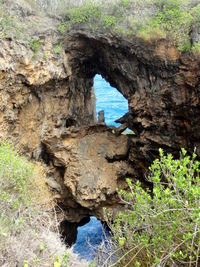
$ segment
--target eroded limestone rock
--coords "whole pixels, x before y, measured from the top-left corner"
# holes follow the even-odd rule
[[[0,40],[0,138],[6,138],[31,158],[44,161],[49,167],[48,175],[59,184],[59,201],[67,217],[72,221],[79,221],[84,217],[90,215],[101,216],[101,208],[106,205],[114,205],[119,202],[116,192],[116,188],[125,186],[125,178],[129,176],[136,179],[142,179],[145,175],[148,167],[157,156],[159,147],[164,148],[166,152],[177,153],[182,146],[191,152],[195,146],[200,157],[200,126],[199,122],[200,114],[200,60],[190,53],[180,54],[172,42],[163,38],[151,41],[146,41],[136,37],[132,39],[107,33],[90,32],[84,29],[66,34],[64,41],[56,30],[60,21],[57,17],[42,16],[30,11],[28,6],[19,6],[23,0],[15,2],[10,0],[6,2],[10,7],[11,14],[17,13],[21,19],[21,23],[26,26],[30,36],[40,42],[40,48],[36,55],[31,49],[27,40],[9,38]],[[97,73],[102,75],[110,84],[118,89],[128,101],[130,112],[119,121],[134,132],[135,136],[122,136],[120,131],[101,125],[96,125],[95,99],[93,89],[93,78]],[[63,51],[58,55],[53,52],[56,45],[63,41]]]
[[[103,126],[92,126],[88,128],[83,128],[72,137],[72,135],[59,134],[55,131],[45,137],[42,141],[46,148],[47,153],[51,156],[52,166],[63,169],[63,176],[62,187],[64,203],[68,202],[69,195],[65,193],[70,191],[70,202],[74,201],[76,203],[90,211],[95,210],[103,206],[116,203],[117,189],[124,187],[125,178],[131,175],[132,176],[134,172],[128,161],[129,142],[131,137],[127,135],[115,135],[109,127]]]
[[[128,128],[132,130],[137,137],[132,144],[129,155],[129,160],[133,163],[135,170],[135,177],[139,178],[143,176],[153,159],[158,156],[158,150],[160,146],[167,152],[172,152],[176,154],[181,147],[185,147],[191,153],[196,146],[200,156],[200,149],[199,145],[200,135],[199,121],[200,115],[200,105],[199,101],[200,91],[199,76],[200,78],[200,60],[191,53],[186,53],[180,54],[177,49],[170,40],[162,39],[154,40],[147,42],[139,38],[130,39],[114,36],[111,34],[89,33],[84,30],[80,30],[75,32],[66,38],[66,51],[72,71],[77,74],[81,72],[85,73],[86,66],[88,66],[87,70],[88,78],[99,72],[112,86],[117,88],[128,100],[129,108],[129,112],[120,123],[127,123]],[[79,64],[77,69],[77,50],[78,52]]]

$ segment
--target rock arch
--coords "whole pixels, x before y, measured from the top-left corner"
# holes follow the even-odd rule
[[[147,42],[138,38],[132,39],[120,38],[111,35],[89,34],[83,31],[78,31],[66,39],[66,48],[65,50],[68,55],[71,68],[73,73],[85,75],[86,80],[90,80],[96,73],[100,73],[108,82],[119,90],[128,101],[130,112],[119,121],[123,122],[127,122],[129,127],[137,134],[135,156],[134,151],[130,158],[134,159],[139,153],[148,165],[157,154],[158,147],[162,147],[169,151],[175,151],[183,147],[192,150],[196,146],[199,155],[199,142],[198,119],[200,118],[199,107],[199,61],[189,53],[184,53],[180,55],[176,47],[171,43],[163,39],[155,41]]]
[[[28,48],[19,43],[7,40],[0,40],[3,55],[0,59],[2,69],[0,73],[1,81],[0,128],[2,137],[7,137],[21,149],[35,159],[43,159],[48,165],[49,184],[58,194],[58,198],[69,220],[78,222],[84,217],[91,215],[101,216],[101,207],[108,205],[114,205],[118,203],[116,188],[125,186],[125,179],[128,175],[134,179],[142,179],[149,165],[157,155],[159,146],[168,151],[177,152],[182,146],[191,151],[196,147],[199,156],[200,125],[199,127],[200,109],[199,101],[200,89],[199,79],[200,75],[200,62],[188,53],[180,55],[177,49],[170,43],[163,39],[150,42],[139,39],[130,39],[114,36],[110,34],[90,33],[86,31],[76,31],[66,37],[64,42],[65,50],[58,62],[52,56],[47,63],[42,59],[35,63],[24,56],[20,58],[17,51],[22,51],[28,55]],[[120,135],[112,128],[96,125],[95,120],[95,107],[92,90],[94,77],[96,73],[100,74],[113,86],[119,90],[128,101],[130,112],[118,121],[122,123],[127,123],[128,127],[136,133],[134,137]],[[46,36],[45,50],[51,36]]]

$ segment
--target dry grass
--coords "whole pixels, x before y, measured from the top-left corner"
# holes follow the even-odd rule
[[[11,146],[5,143],[1,143],[0,146],[0,267],[12,267],[16,266],[21,267],[49,267],[53,266],[60,267],[84,267],[89,265],[86,261],[81,261],[72,251],[72,249],[67,249],[61,240],[58,228],[60,223],[57,218],[51,194],[45,184],[44,168],[40,165],[35,166],[27,160],[16,153]]]
[[[42,165],[40,162],[36,162],[34,165],[34,167],[35,171],[34,171],[32,179],[35,186],[31,193],[33,197],[35,204],[37,205],[39,204],[44,206],[48,208],[56,205],[55,201],[54,203],[54,198],[51,191],[50,190],[46,183],[46,175],[47,171],[46,166]],[[37,196],[35,199],[34,196]]]
[[[166,37],[166,32],[165,32],[162,30],[158,28],[151,28],[153,29],[149,29],[149,31],[145,30],[143,31],[139,31],[138,33],[138,37],[142,38],[143,40],[147,42],[161,39],[165,39]]]

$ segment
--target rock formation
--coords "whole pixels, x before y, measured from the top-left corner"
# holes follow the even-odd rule
[[[139,38],[131,39],[110,34],[92,33],[84,29],[67,34],[63,42],[64,51],[58,55],[52,52],[60,37],[56,30],[58,19],[42,17],[39,20],[41,25],[48,25],[44,28],[36,28],[32,34],[38,38],[41,48],[36,55],[30,48],[27,42],[10,38],[6,39],[0,39],[0,134],[1,138],[6,138],[13,143],[23,152],[35,160],[43,160],[49,167],[48,176],[59,184],[61,188],[58,196],[58,200],[64,211],[68,220],[78,222],[89,215],[96,215],[100,217],[102,207],[117,204],[117,188],[125,187],[125,178],[129,176],[135,179],[143,179],[149,165],[158,154],[158,148],[161,147],[168,151],[176,153],[182,146],[191,152],[197,146],[197,154],[200,155],[200,128],[199,124],[200,112],[199,98],[200,94],[200,61],[190,53],[180,54],[175,46],[165,39],[151,41],[145,41]],[[130,111],[119,121],[135,132],[135,136],[118,135],[113,128],[96,124],[95,99],[93,89],[93,78],[97,73],[102,75],[110,84],[118,89],[128,101]],[[39,18],[27,11],[24,16],[28,25]]]
[[[129,145],[131,137],[127,135],[117,135],[112,132],[112,128],[102,125],[93,125],[95,126],[83,127],[77,129],[71,128],[61,132],[57,128],[44,136],[42,142],[45,147],[45,152],[49,157],[49,162],[51,166],[51,175],[58,181],[61,186],[62,190],[59,201],[66,213],[70,213],[72,208],[77,212],[73,216],[79,217],[82,212],[85,216],[94,215],[100,216],[99,212],[101,207],[117,204],[118,200],[117,198],[116,189],[124,188],[125,184],[125,178],[134,174],[134,170],[128,162]],[[68,221],[71,215],[68,214]]]
[[[99,34],[93,35],[83,31],[79,31],[66,38],[66,50],[73,73],[84,72],[88,80],[98,72],[113,86],[117,88],[128,100],[129,106],[129,112],[120,123],[127,123],[128,127],[136,134],[136,138],[132,142],[129,154],[129,159],[133,164],[136,175],[144,173],[147,167],[157,155],[159,146],[168,151],[174,152],[184,147],[191,152],[195,146],[199,155],[199,132],[198,128],[199,112],[199,60],[189,53],[179,54],[177,49],[173,44],[162,39],[156,41],[146,42],[140,39],[131,40],[110,35],[103,35]],[[76,58],[77,52],[79,60]]]

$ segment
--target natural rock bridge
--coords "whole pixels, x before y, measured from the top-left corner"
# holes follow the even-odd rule
[[[107,34],[92,34],[84,30],[73,32],[64,39],[65,51],[57,58],[51,54],[52,37],[56,30],[51,28],[41,33],[36,33],[43,45],[43,53],[48,54],[48,60],[38,56],[37,60],[32,59],[33,54],[24,42],[4,39],[0,41],[1,48],[0,59],[0,134],[2,138],[7,138],[33,159],[44,161],[48,166],[49,183],[55,183],[59,185],[56,189],[58,199],[69,221],[79,221],[83,218],[92,215],[101,216],[101,207],[106,206],[112,206],[118,203],[116,189],[125,187],[125,178],[128,176],[134,179],[143,179],[149,165],[158,154],[158,147],[176,153],[182,146],[191,151],[192,147],[197,147],[197,154],[200,154],[199,142],[200,138],[200,106],[199,102],[200,90],[200,62],[188,53],[180,55],[178,51],[170,42],[163,39],[150,42],[146,42],[136,38],[132,40]],[[96,124],[95,107],[93,88],[93,78],[97,73],[102,75],[110,84],[118,89],[128,101],[129,112],[119,121],[135,132],[134,136],[118,135],[112,128]],[[52,25],[52,18],[46,18],[46,24]]]

